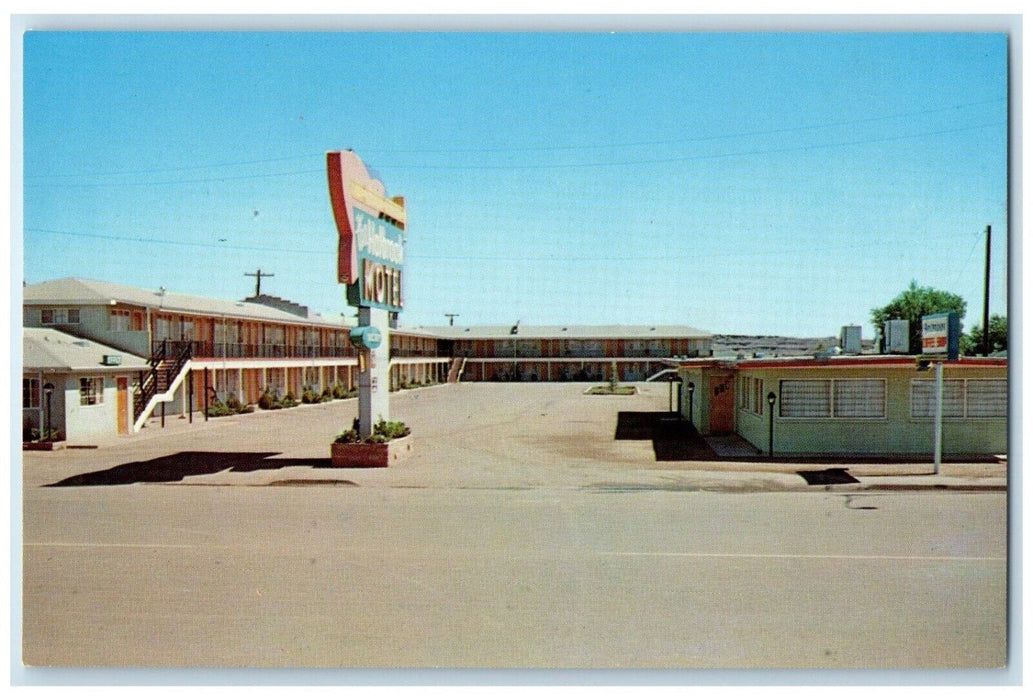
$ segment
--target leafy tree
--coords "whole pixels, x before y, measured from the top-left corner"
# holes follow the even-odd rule
[[[919,287],[916,281],[912,280],[910,286],[884,307],[872,309],[871,320],[877,330],[881,332],[885,321],[893,319],[905,319],[909,321],[909,353],[914,354],[921,354],[921,318],[926,315],[956,311],[961,319],[966,313],[966,302],[958,295],[929,287]]]
[[[975,326],[970,332],[961,339],[961,345],[962,353],[966,355],[982,355],[1008,349],[1008,318],[1004,316],[992,314],[989,321],[989,353],[985,352],[983,346],[983,331],[981,326]]]

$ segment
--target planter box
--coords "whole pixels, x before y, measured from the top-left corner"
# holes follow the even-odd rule
[[[407,436],[381,444],[353,443],[331,443],[331,456],[332,466],[338,468],[380,468],[387,467],[412,454],[413,448],[412,436]]]

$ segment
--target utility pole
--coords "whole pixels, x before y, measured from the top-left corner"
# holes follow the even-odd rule
[[[261,295],[260,286],[261,288],[261,279],[264,277],[270,277],[274,276],[274,273],[263,273],[260,268],[254,273],[244,273],[245,277],[246,276],[256,277],[256,286],[255,295],[256,297]]]
[[[451,313],[445,313],[447,314],[443,314],[449,319],[449,326],[453,326],[454,324],[454,318],[459,316],[459,314]]]
[[[984,356],[988,356],[990,351],[989,342],[989,303],[990,281],[991,243],[991,225],[986,225],[986,244],[985,265],[984,288],[983,323],[983,344]]]

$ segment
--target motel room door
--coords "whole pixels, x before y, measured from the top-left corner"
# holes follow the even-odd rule
[[[734,375],[730,372],[715,372],[710,377],[710,434],[716,434],[731,433],[734,429]]]
[[[128,434],[128,377],[116,377],[116,401],[117,423],[117,430],[118,434]]]

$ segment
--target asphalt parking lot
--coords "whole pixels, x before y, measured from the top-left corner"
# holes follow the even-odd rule
[[[394,468],[377,470],[329,469],[329,443],[355,414],[355,400],[189,424],[178,417],[93,449],[23,454],[23,654],[28,665],[84,666],[390,668],[997,668],[1007,657],[1007,508],[1003,468],[957,464],[930,489],[927,465],[885,465],[849,486],[811,486],[797,474],[799,464],[659,461],[650,440],[614,439],[621,412],[663,412],[667,406],[667,386],[647,385],[632,397],[584,396],[585,385],[462,384],[394,394],[391,415],[412,425],[417,452]]]

